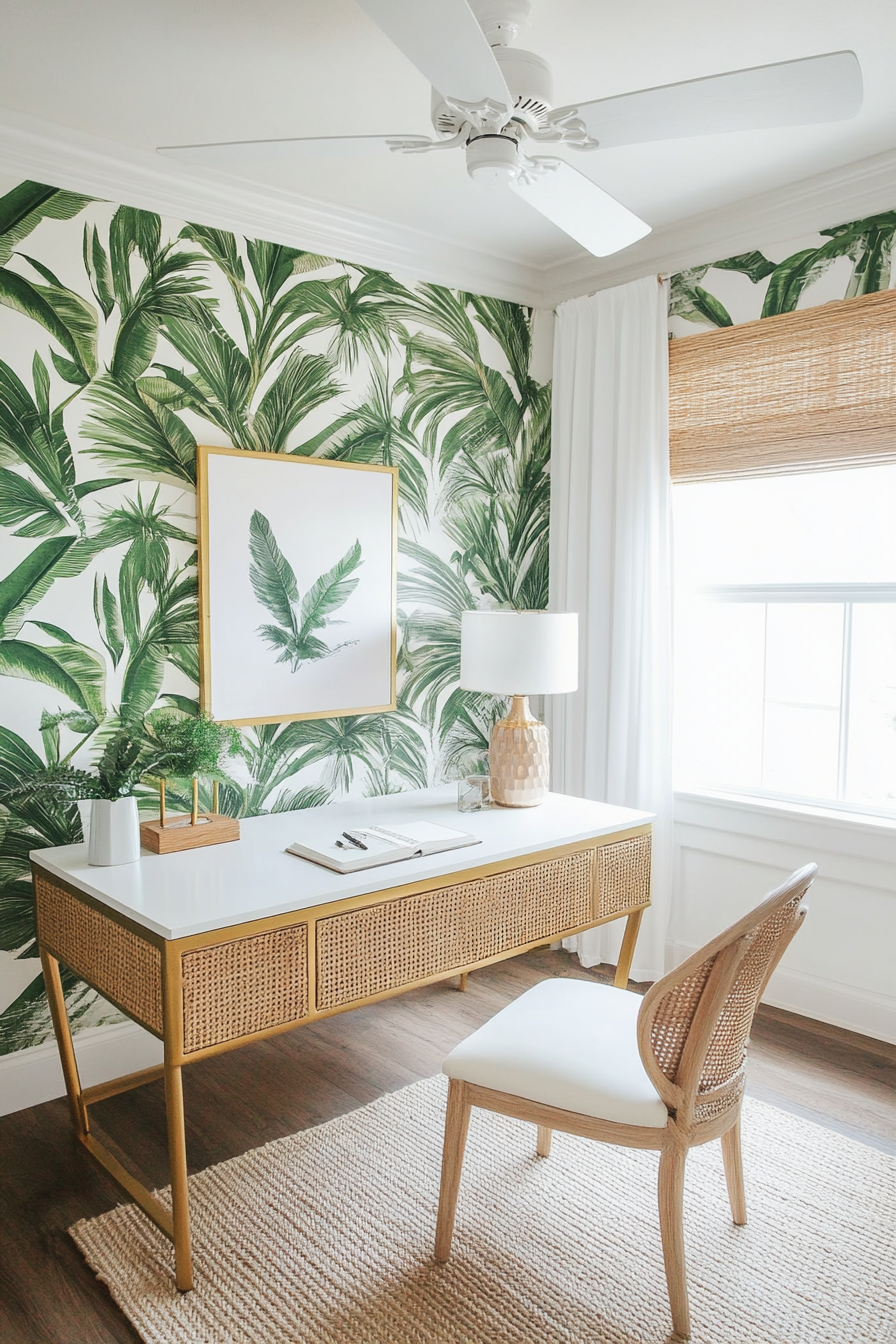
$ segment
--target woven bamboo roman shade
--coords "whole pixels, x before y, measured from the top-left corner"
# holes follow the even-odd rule
[[[670,341],[670,472],[677,481],[771,474],[896,460],[896,291],[890,290]]]

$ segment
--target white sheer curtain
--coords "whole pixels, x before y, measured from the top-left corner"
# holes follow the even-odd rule
[[[668,371],[667,286],[650,277],[559,306],[554,349],[551,529],[551,609],[580,613],[580,686],[575,694],[552,697],[549,704],[554,790],[654,812],[653,907],[645,916],[635,953],[632,978],[657,979],[664,971],[664,948],[671,901],[671,541],[668,442]],[[566,941],[585,966],[616,960],[624,922],[617,921]]]

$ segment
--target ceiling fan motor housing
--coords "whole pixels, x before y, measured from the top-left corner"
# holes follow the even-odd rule
[[[535,131],[547,124],[547,115],[553,106],[553,86],[551,72],[546,62],[537,54],[518,48],[495,46],[492,51],[514,101],[511,117]],[[441,92],[432,89],[432,122],[437,134],[444,135],[456,135],[463,124],[463,114],[448,106]]]
[[[553,105],[553,83],[550,70],[545,60],[537,54],[520,48],[499,46],[493,48],[493,53],[515,102],[512,115],[535,130],[545,125],[547,116]]]

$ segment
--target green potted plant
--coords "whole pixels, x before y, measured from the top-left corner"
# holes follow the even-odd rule
[[[123,726],[109,740],[95,768],[99,791],[94,791],[90,814],[88,845],[88,862],[95,866],[106,866],[138,861],[140,853],[139,815],[134,790],[143,772],[143,746],[139,732]]]
[[[10,804],[40,795],[70,801],[92,801],[87,855],[90,865],[105,866],[134,862],[140,858],[141,834],[136,795],[137,784],[146,777],[158,780],[163,801],[165,778],[193,778],[192,826],[198,826],[198,777],[217,774],[222,757],[239,750],[240,740],[237,730],[228,724],[219,724],[203,713],[196,717],[165,712],[150,718],[124,722],[111,733],[92,771],[63,764],[44,773],[40,778],[0,788],[0,804]],[[227,818],[228,825],[221,827],[220,839],[238,839],[238,823]],[[162,828],[165,820],[162,800]]]
[[[175,822],[169,822],[166,815],[166,782],[169,777],[192,780],[192,804],[189,823],[192,828],[210,823],[217,828],[214,838],[210,831],[203,839],[203,843],[239,838],[238,822],[218,816],[218,779],[222,758],[238,752],[241,746],[239,732],[231,725],[214,721],[206,712],[192,717],[165,712],[153,716],[147,723],[148,741],[157,758],[153,769],[144,772],[158,779],[160,802],[159,823],[146,823],[142,829],[144,843],[159,852],[196,843],[197,837],[182,836],[180,845],[170,837],[162,845],[161,832],[170,826],[184,827],[184,819],[179,816]],[[198,805],[198,778],[214,778],[212,813],[200,819]]]
[[[193,824],[195,824],[198,805],[197,788],[199,777],[212,777],[219,773],[222,758],[240,751],[239,732],[230,724],[218,723],[205,713],[193,717],[166,712],[157,715],[147,722],[148,743],[157,758],[153,768],[143,772],[159,779],[161,821],[165,820],[165,786],[167,778],[191,779],[193,786]],[[215,795],[219,781],[215,780]],[[217,798],[213,809],[217,812]]]
[[[139,820],[134,789],[148,766],[146,745],[140,726],[122,724],[108,739],[93,771],[62,765],[48,771],[39,779],[6,786],[0,793],[0,802],[9,805],[24,799],[42,795],[71,801],[88,800],[92,802],[89,833],[88,862],[97,867],[136,861],[140,856]]]

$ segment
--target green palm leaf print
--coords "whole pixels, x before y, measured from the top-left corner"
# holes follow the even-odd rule
[[[32,232],[44,219],[67,220],[72,218],[88,205],[93,198],[61,190],[51,186],[30,181],[24,181],[0,199],[0,265],[6,264],[19,243]]]
[[[295,574],[279,547],[267,518],[256,509],[250,522],[250,580],[256,596],[274,617],[277,625],[263,624],[257,632],[278,652],[277,662],[290,662],[290,672],[296,673],[302,664],[329,657],[359,641],[353,640],[330,646],[312,632],[340,622],[333,620],[333,613],[342,607],[357,587],[360,578],[351,576],[363,562],[358,540],[333,567],[317,579],[300,600]]]

